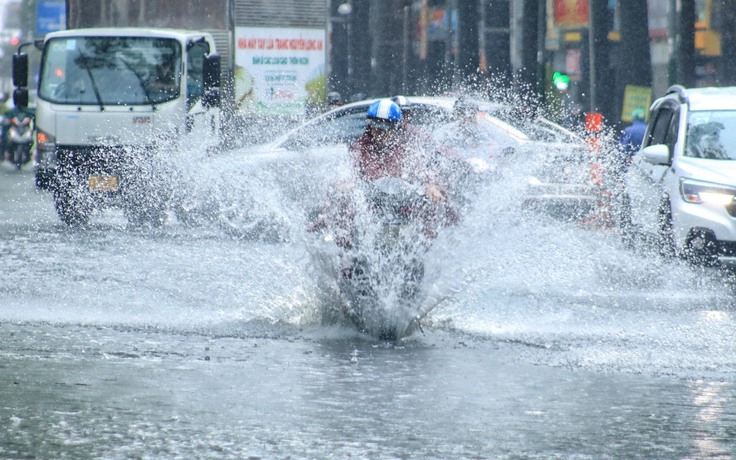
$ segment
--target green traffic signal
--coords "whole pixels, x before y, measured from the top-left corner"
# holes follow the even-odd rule
[[[570,80],[569,76],[560,72],[554,72],[552,79],[554,86],[560,91],[564,92],[568,90]]]

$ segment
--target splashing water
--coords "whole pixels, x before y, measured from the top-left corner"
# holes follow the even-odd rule
[[[279,328],[323,325],[323,316],[345,304],[337,288],[337,249],[305,231],[310,211],[321,205],[332,189],[351,175],[346,148],[340,146],[304,151],[246,149],[205,154],[203,145],[189,145],[171,155],[178,174],[169,224],[158,230],[132,230],[112,218],[81,232],[67,234],[56,227],[42,228],[38,240],[13,238],[0,247],[8,266],[0,296],[0,304],[9,305],[3,319],[204,330],[218,334],[277,334]],[[574,221],[560,221],[541,212],[522,209],[528,182],[548,152],[534,143],[516,153],[500,173],[473,185],[477,177],[457,175],[464,192],[460,206],[460,222],[442,230],[425,254],[420,311],[432,310],[422,323],[426,331],[446,331],[474,338],[520,345],[521,355],[533,362],[618,371],[686,374],[733,371],[733,332],[732,282],[719,275],[656,256],[653,251],[623,249],[614,230],[589,229]],[[391,305],[391,293],[380,298]],[[322,250],[322,261],[313,257]]]

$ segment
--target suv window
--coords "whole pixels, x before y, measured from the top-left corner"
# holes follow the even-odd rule
[[[686,136],[685,156],[713,159],[736,159],[736,111],[730,110],[721,110],[719,111],[694,111],[689,113],[688,120],[688,128]]]
[[[674,113],[674,110],[670,107],[663,107],[658,109],[655,115],[652,126],[647,137],[645,146],[651,145],[664,144],[671,125],[671,121]]]
[[[680,110],[678,105],[672,112],[671,120],[668,127],[667,131],[665,134],[665,138],[663,143],[668,146],[671,156],[675,150],[675,145],[677,141],[678,137],[679,128]]]

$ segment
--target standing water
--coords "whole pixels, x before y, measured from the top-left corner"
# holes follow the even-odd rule
[[[324,289],[310,253],[311,237],[304,232],[306,202],[315,199],[304,188],[298,201],[280,187],[261,187],[275,177],[269,167],[228,187],[214,186],[216,202],[229,202],[228,192],[255,205],[287,227],[274,238],[242,238],[212,223],[189,227],[172,215],[161,229],[130,229],[121,214],[109,210],[94,216],[89,228],[71,231],[56,221],[47,195],[34,190],[30,172],[0,171],[0,268],[0,442],[1,458],[414,458],[621,457],[676,458],[731,457],[736,449],[733,283],[726,272],[695,268],[642,251],[624,250],[614,230],[600,230],[519,211],[524,182],[523,163],[500,180],[480,186],[458,224],[440,233],[425,258],[424,301],[433,308],[418,330],[399,342],[383,342],[343,324],[323,324],[321,312],[335,298]],[[255,163],[243,157],[198,169],[202,183],[237,175],[238,161]]]

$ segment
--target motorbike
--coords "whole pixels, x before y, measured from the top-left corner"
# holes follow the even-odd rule
[[[427,198],[426,189],[393,176],[376,180],[353,192],[351,197],[344,196],[332,201],[332,210],[322,214],[324,240],[334,244],[337,249],[334,259],[336,283],[340,298],[341,313],[359,330],[382,340],[393,341],[409,335],[420,326],[420,322],[430,311],[423,306],[423,283],[425,272],[424,259],[435,235],[433,218],[438,204]]]
[[[11,118],[6,127],[8,131],[6,150],[8,152],[10,161],[15,167],[19,172],[21,167],[31,160],[31,153],[33,141],[33,130],[31,117],[26,116],[22,118],[18,117]]]

